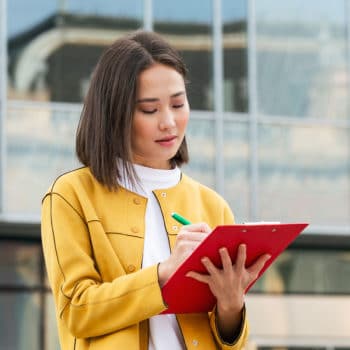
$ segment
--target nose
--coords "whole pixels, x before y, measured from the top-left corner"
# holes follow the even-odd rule
[[[175,117],[171,110],[166,110],[162,116],[160,117],[159,126],[160,130],[164,130],[174,128],[176,125]]]

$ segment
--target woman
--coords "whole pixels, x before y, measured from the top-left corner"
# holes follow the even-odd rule
[[[263,255],[252,267],[245,268],[245,245],[239,248],[237,259],[233,264],[225,248],[220,250],[224,269],[218,269],[204,256],[203,263],[209,273],[205,276],[191,271],[188,276],[208,285],[217,299],[215,310],[208,314],[158,315],[168,307],[162,297],[161,287],[178,266],[209,233],[211,228],[221,224],[232,224],[234,220],[228,205],[218,194],[183,174],[179,167],[188,160],[185,132],[189,116],[189,106],[186,94],[186,69],[177,52],[157,34],[139,31],[118,40],[103,53],[95,69],[79,123],[76,140],[77,155],[84,167],[63,175],[56,180],[43,199],[42,214],[42,239],[49,280],[53,291],[60,339],[62,349],[114,349],[161,349],[240,349],[244,345],[248,330],[244,306],[244,290],[257,276],[268,257]],[[171,216],[171,212],[179,212],[197,224],[180,227]]]

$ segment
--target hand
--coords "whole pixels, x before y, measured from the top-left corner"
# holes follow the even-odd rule
[[[246,288],[258,277],[259,273],[270,256],[267,253],[261,256],[249,267],[245,268],[246,256],[246,245],[243,244],[239,246],[235,263],[233,264],[226,248],[221,248],[219,251],[222,263],[222,269],[218,268],[206,257],[202,258],[202,262],[209,274],[205,275],[192,271],[186,275],[195,279],[200,282],[207,283],[211,291],[217,300],[217,306],[218,324],[220,333],[224,339],[231,339],[237,330],[241,322],[241,314],[244,304],[244,296]]]
[[[163,286],[166,281],[170,276],[178,267],[193,251],[200,243],[204,238],[206,238],[211,231],[210,227],[205,223],[197,223],[195,224],[187,225],[183,226],[176,238],[176,242],[171,254],[168,259],[163,262],[159,264],[158,271],[158,275],[160,286]]]

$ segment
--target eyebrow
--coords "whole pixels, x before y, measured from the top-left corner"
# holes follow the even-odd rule
[[[144,99],[139,99],[135,102],[138,103],[151,102],[155,102],[159,101],[159,98],[142,98]],[[185,94],[185,91],[180,91],[170,96],[171,98],[180,96]]]

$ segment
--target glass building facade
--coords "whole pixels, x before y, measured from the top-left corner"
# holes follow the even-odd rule
[[[75,130],[92,71],[103,49],[125,33],[141,28],[159,32],[179,50],[189,69],[188,93],[191,110],[188,137],[191,161],[184,171],[222,194],[231,205],[237,222],[254,221],[309,222],[310,226],[271,267],[248,294],[247,305],[252,327],[248,349],[350,349],[350,119],[350,0],[286,0],[282,1],[262,0],[135,0],[129,1],[107,0],[0,0],[0,348],[5,350],[30,349],[59,349],[51,295],[47,284],[40,242],[40,208],[42,196],[57,175],[79,166],[74,153]]]

